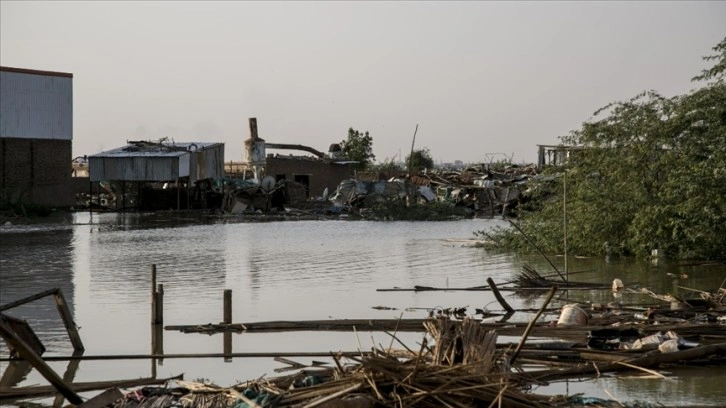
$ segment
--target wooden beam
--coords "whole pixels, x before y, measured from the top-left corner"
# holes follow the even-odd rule
[[[76,351],[82,351],[85,349],[70,311],[61,289],[57,289],[55,296],[55,302],[64,325],[67,331],[73,346]]]
[[[53,295],[60,289],[56,288],[53,288],[30,296],[25,298],[20,299],[10,303],[0,306],[0,312],[11,309],[24,304],[40,299],[47,296]]]
[[[81,398],[57,374],[20,338],[17,335],[5,322],[0,319],[0,334],[14,349],[18,351],[19,355],[28,361],[52,384],[53,388],[62,394],[70,403],[78,405],[83,402]],[[8,394],[4,390],[3,395]]]

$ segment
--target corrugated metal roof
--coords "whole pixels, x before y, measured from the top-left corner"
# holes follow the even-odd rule
[[[172,181],[182,177],[189,177],[192,182],[202,179],[224,177],[224,143],[191,142],[175,143],[160,143],[144,141],[131,142],[126,146],[88,156],[90,176],[91,181]]]
[[[206,149],[222,144],[220,143],[190,142],[158,143],[151,143],[141,142],[139,145],[133,144],[95,154],[88,157],[179,157],[193,151]]]
[[[0,71],[20,73],[47,76],[55,76],[62,77],[73,78],[73,74],[71,73],[60,72],[30,69],[13,67],[0,66]]]

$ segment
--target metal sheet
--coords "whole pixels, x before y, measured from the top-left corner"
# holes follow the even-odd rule
[[[155,151],[144,150],[140,151],[132,151],[128,146],[92,155],[88,157],[91,181],[174,181],[179,177],[190,177],[191,182],[207,178],[220,178],[224,176],[224,143],[175,143],[172,150],[164,149],[162,145]]]
[[[71,140],[73,136],[73,110],[72,77],[66,76],[35,74],[0,70],[0,137]]]

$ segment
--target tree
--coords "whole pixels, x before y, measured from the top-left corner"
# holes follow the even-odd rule
[[[364,169],[375,160],[375,156],[372,151],[372,138],[367,131],[364,133],[349,127],[347,139],[341,142],[341,146],[343,153],[348,159],[360,162],[359,167],[360,169]]]
[[[567,184],[568,252],[583,254],[603,254],[611,252],[646,255],[654,248],[671,257],[685,259],[717,259],[726,257],[726,86],[723,75],[726,70],[726,38],[714,49],[722,53],[706,60],[718,59],[714,67],[704,71],[693,80],[708,80],[708,84],[685,95],[666,98],[653,91],[642,93],[628,100],[612,103],[597,111],[593,119],[562,139],[563,144],[574,146],[566,167],[555,170],[558,176],[553,193],[542,200],[541,211],[522,214],[519,225],[545,251],[563,253],[563,194],[565,179]],[[514,247],[525,247],[523,240],[514,237],[516,231],[489,235]]]
[[[415,173],[420,171],[424,169],[430,169],[434,167],[434,161],[430,153],[429,149],[427,147],[417,150],[413,150],[411,154],[406,157],[406,164],[411,173]]]

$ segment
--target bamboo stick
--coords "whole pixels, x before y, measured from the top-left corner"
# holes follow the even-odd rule
[[[514,364],[519,353],[523,345],[537,320],[541,315],[543,311],[547,306],[558,289],[557,286],[553,286],[550,290],[548,295],[539,311],[537,313],[530,321],[528,325],[523,334],[521,339],[510,360],[510,364]]]

